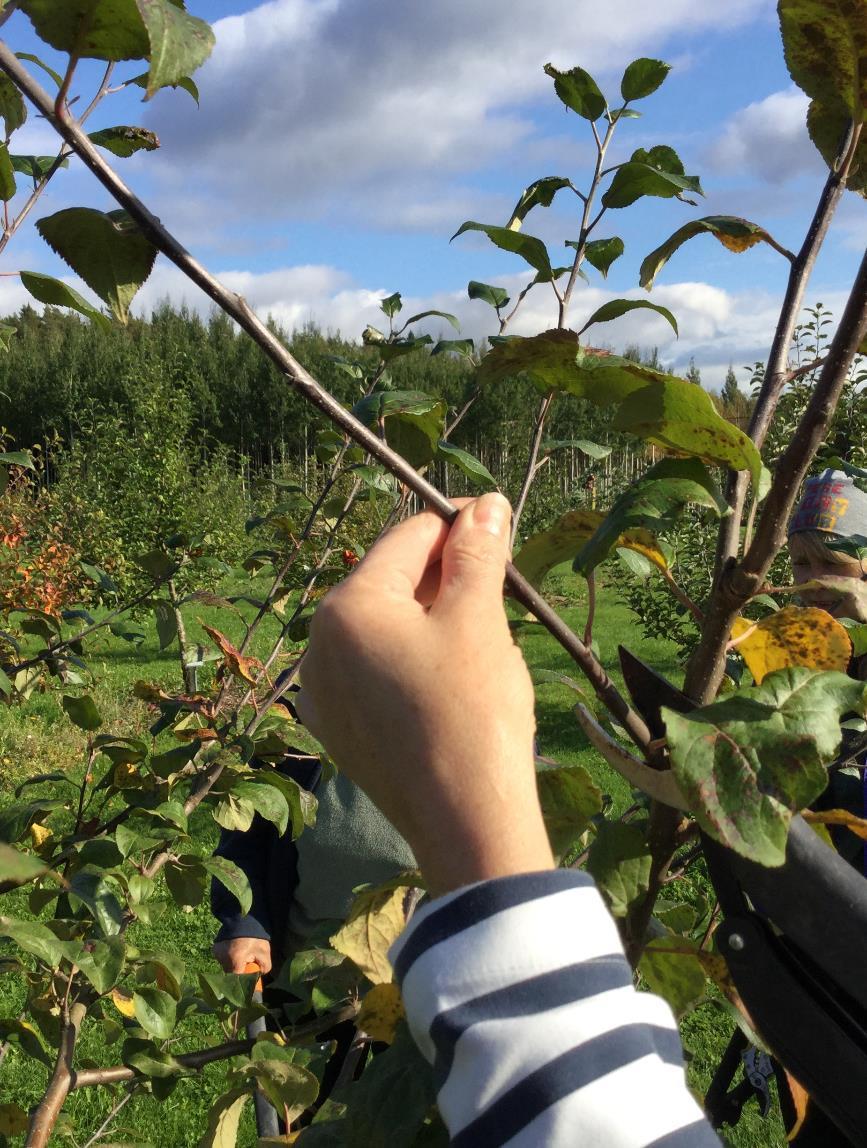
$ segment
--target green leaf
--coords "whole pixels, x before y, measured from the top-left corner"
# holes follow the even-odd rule
[[[380,301],[380,308],[384,314],[390,318],[399,313],[402,308],[402,301],[400,292],[396,292]]]
[[[26,922],[0,916],[0,936],[8,937],[24,950],[51,967],[58,967],[64,954],[63,943],[46,926],[34,921]]]
[[[624,244],[622,239],[618,237],[614,237],[607,239],[588,241],[585,246],[585,259],[606,278],[610,266],[624,253]],[[577,242],[568,242],[567,246],[578,246]]]
[[[17,189],[14,170],[8,148],[5,143],[0,142],[0,200],[7,202],[15,196]]]
[[[404,329],[414,323],[428,317],[438,317],[447,320],[456,331],[460,332],[460,324],[457,318],[452,314],[437,310],[427,310],[409,317],[404,324]]]
[[[0,892],[26,884],[47,872],[49,867],[39,857],[26,853],[0,842]]]
[[[641,389],[634,391],[624,399],[614,417],[612,425],[615,429],[634,434],[654,444],[698,458],[709,463],[737,470],[749,470],[755,489],[761,480],[762,465],[759,453],[749,436],[719,414],[709,394],[689,381],[671,376],[663,376]]]
[[[498,310],[508,304],[509,298],[507,291],[502,288],[490,285],[477,281],[469,281],[467,290],[469,299],[480,299]]]
[[[214,820],[222,827],[228,830],[237,830],[244,833],[250,828],[256,811],[253,805],[248,800],[242,799],[230,792],[217,802],[213,810]]]
[[[183,995],[183,988],[182,984],[185,968],[183,960],[175,954],[159,950],[145,950],[140,952],[138,956],[140,975],[147,980],[153,979],[157,981],[158,986],[172,995],[176,1000],[180,1001]]]
[[[76,726],[87,731],[96,731],[102,724],[102,719],[94,701],[90,695],[79,697],[64,695],[62,699],[62,705],[67,714]]]
[[[59,73],[49,66],[37,56],[33,54],[25,52],[16,52],[15,54],[17,59],[29,62],[34,64],[44,71],[54,82],[58,89],[62,87],[63,80]]]
[[[649,58],[638,58],[630,63],[625,70],[621,82],[621,95],[626,102],[644,98],[650,95],[659,88],[666,78],[672,66],[660,60]]]
[[[435,356],[447,352],[456,354],[472,362],[474,353],[474,344],[472,339],[454,339],[450,340],[440,340],[436,343],[431,352],[431,356]]]
[[[779,0],[778,9],[786,63],[792,79],[808,96],[830,108],[839,107],[851,117],[864,119],[867,114],[867,14],[863,0]]]
[[[610,455],[613,448],[583,439],[568,439],[564,440],[542,440],[541,450],[546,453],[561,449],[577,449],[586,455],[597,460],[602,460]]]
[[[85,905],[104,934],[108,937],[117,935],[123,925],[123,911],[110,883],[101,870],[87,866],[75,872],[70,881],[69,893]]]
[[[170,0],[135,0],[138,10],[146,28],[150,44],[150,63],[145,100],[149,99],[161,88],[179,84],[207,60],[215,43],[214,33],[206,22],[189,14]]]
[[[223,885],[237,900],[243,914],[249,913],[252,906],[252,893],[249,881],[245,873],[235,864],[224,857],[215,856],[202,861],[204,869]]]
[[[519,255],[538,272],[539,282],[553,279],[553,270],[547,250],[543,242],[535,237],[503,227],[467,221],[456,231],[451,240],[469,231],[478,231],[484,233],[500,249]]]
[[[244,1008],[251,1003],[258,978],[258,974],[235,974],[210,971],[199,973],[199,982],[204,999],[214,1008],[226,1003],[237,1008]]]
[[[210,1110],[206,1130],[199,1143],[199,1148],[236,1148],[239,1125],[243,1109],[249,1098],[249,1093],[246,1087],[232,1089],[221,1096],[215,1101]]]
[[[63,808],[67,802],[59,798],[42,798],[28,803],[16,803],[5,805],[0,811],[0,840],[9,844],[19,841],[34,822],[41,821],[45,814]]]
[[[416,335],[411,331],[406,337],[377,345],[382,360],[387,363],[411,353],[433,343],[433,338],[429,334]]]
[[[175,902],[183,909],[197,908],[204,896],[206,885],[206,876],[204,866],[198,859],[194,859],[184,858],[184,864],[174,861],[168,862],[164,870],[166,884]]]
[[[160,145],[158,137],[154,133],[142,128],[134,126],[116,126],[90,133],[88,138],[94,144],[121,158],[126,158],[140,151],[152,151],[158,149]]]
[[[637,528],[643,528],[662,533],[676,522],[683,507],[690,503],[711,509],[721,515],[728,513],[728,507],[707,470],[700,462],[692,459],[663,459],[623,492],[598,528],[583,546],[575,559],[573,568],[586,576],[611,554],[616,547],[623,545],[624,534]]]
[[[144,1076],[149,1077],[154,1083],[186,1074],[183,1066],[170,1054],[159,1050],[153,1041],[132,1039],[124,1041],[122,1052],[122,1061]],[[145,1146],[124,1144],[114,1146],[114,1148],[145,1148]],[[156,1100],[156,1091],[152,1084],[152,1088]],[[112,1148],[107,1144],[105,1148]]]
[[[0,116],[3,120],[5,125],[5,136],[7,140],[13,132],[23,125],[27,117],[27,107],[20,92],[8,76],[3,73],[0,77]]]
[[[52,1066],[54,1058],[50,1057],[43,1047],[36,1030],[32,1024],[25,1020],[6,1018],[0,1020],[0,1040],[4,1041],[11,1040],[17,1043],[25,1054],[48,1067]]]
[[[760,686],[740,690],[712,704],[682,715],[663,709],[674,774],[701,827],[717,841],[762,864],[772,866],[783,864],[789,823],[793,814],[809,805],[827,786],[826,764],[837,755],[841,739],[840,719],[848,712],[866,713],[865,685],[835,671],[820,672],[798,667],[768,673]]]
[[[569,179],[561,177],[546,177],[535,181],[523,191],[511,214],[507,227],[512,230],[519,230],[527,214],[536,206],[549,207],[558,191],[566,187],[572,186]]]
[[[98,567],[81,561],[79,565],[81,569],[88,578],[100,586],[100,588],[108,592],[117,593],[118,589],[116,584],[105,571]]]
[[[18,466],[32,471],[35,470],[32,455],[27,451],[0,452],[0,464]]]
[[[649,303],[643,300],[614,299],[604,304],[593,313],[578,333],[579,336],[591,326],[597,323],[608,322],[637,309],[650,309],[661,315],[672,327],[676,335],[679,334],[677,322],[674,316],[667,308]]]
[[[649,150],[637,149],[628,162],[618,167],[608,188],[602,197],[603,206],[610,208],[624,208],[644,196],[667,198],[680,197],[686,192],[704,195],[698,177],[686,175],[682,163],[674,150],[664,145],[659,145]]]
[[[494,488],[497,484],[495,479],[483,464],[472,455],[460,448],[448,443],[444,440],[440,440],[437,445],[436,456],[446,462],[454,464],[475,483]]]
[[[423,465],[431,461],[445,429],[446,402],[420,392],[408,391],[382,391],[367,396],[354,406],[352,413],[370,428],[384,420],[386,439],[389,445],[416,467]]]
[[[123,968],[126,951],[126,947],[122,938],[113,935],[104,941],[93,942],[89,950],[83,949],[76,959],[76,963],[98,993],[102,995],[110,991],[117,983]]]
[[[554,80],[555,91],[561,102],[587,120],[594,121],[600,118],[606,110],[607,102],[595,81],[589,73],[579,67],[573,68],[565,72],[561,72],[550,64],[545,64],[544,69],[545,73]]]
[[[807,128],[812,141],[830,168],[836,164],[843,141],[846,137],[851,121],[851,113],[841,104],[828,105],[813,99],[807,110]],[[867,134],[862,130],[849,171],[846,183],[846,188],[867,197]]]
[[[28,16],[40,38],[58,51],[83,58],[115,61],[146,58],[149,48],[147,36],[133,0],[67,0],[59,5],[53,0],[22,0],[19,6]]]
[[[173,575],[177,569],[178,563],[159,549],[155,549],[144,554],[137,556],[134,560],[136,564],[156,581],[164,581]]]
[[[244,1066],[244,1074],[255,1079],[258,1086],[278,1112],[283,1114],[286,1109],[285,1118],[290,1124],[315,1102],[319,1092],[319,1082],[313,1073],[300,1065],[291,1063],[279,1055],[279,1050],[274,1051],[278,1054],[270,1058],[257,1057],[252,1063]]]
[[[90,304],[76,290],[57,279],[37,272],[21,271],[20,276],[21,282],[30,294],[39,301],[50,305],[70,308],[80,313],[106,330],[112,328],[110,319]]]
[[[179,88],[187,92],[194,100],[198,106],[200,102],[199,90],[196,84],[188,75],[180,79],[175,83],[167,85],[175,89]],[[143,73],[126,82],[126,87],[133,84],[142,88],[146,89],[148,85],[148,73]]]
[[[69,208],[37,221],[37,230],[49,245],[108,306],[117,319],[126,324],[130,303],[151,272],[158,250],[123,210],[106,213],[87,208]]]
[[[554,855],[563,856],[576,839],[587,827],[592,817],[601,812],[603,807],[602,793],[587,770],[581,766],[566,766],[561,767],[537,769],[537,786],[544,821]]]
[[[315,826],[318,802],[314,794],[300,786],[295,780],[276,770],[261,768],[259,772],[259,783],[273,786],[281,792],[288,803],[291,823],[291,835],[293,840],[297,838],[305,828]],[[299,726],[288,735],[294,743],[297,739],[297,733],[304,728]],[[306,748],[302,747],[306,753]]]
[[[144,987],[133,993],[135,1016],[142,1028],[152,1036],[158,1039],[167,1039],[172,1035],[176,1022],[177,1003],[172,996],[158,988]]]
[[[666,936],[651,939],[645,948],[638,967],[652,992],[662,997],[671,1007],[678,1019],[692,1009],[705,994],[707,982],[704,970],[697,956],[698,944],[686,938]]]
[[[158,601],[155,605],[155,618],[160,650],[166,650],[178,636],[177,620],[175,610],[169,601]]]
[[[57,157],[51,156],[17,155],[12,154],[10,158],[15,172],[29,176],[36,185],[58,162]],[[59,168],[69,168],[69,161],[67,157],[59,162]]]
[[[729,251],[740,253],[761,242],[766,242],[779,251],[779,246],[764,228],[740,217],[724,216],[711,216],[691,221],[680,228],[642,261],[640,272],[640,285],[650,290],[658,273],[674,252],[690,239],[699,234],[711,234]]]
[[[600,824],[588,855],[587,867],[606,899],[613,916],[624,917],[632,905],[644,896],[648,889],[652,862],[650,850],[643,830],[636,825],[605,821]]]
[[[369,1148],[386,1145],[390,1148],[413,1148],[427,1116],[435,1101],[434,1084],[431,1069],[418,1050],[406,1026],[401,1024],[393,1044],[372,1060],[359,1080],[351,1084],[342,1098],[347,1101],[347,1117],[342,1143],[347,1148]]]
[[[258,814],[275,825],[281,837],[288,827],[289,813],[288,804],[283,794],[273,786],[251,780],[238,782],[232,787],[232,794],[245,803],[251,805]]]

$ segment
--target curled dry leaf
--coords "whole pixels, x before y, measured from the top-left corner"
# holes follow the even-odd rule
[[[257,658],[244,656],[220,631],[203,623],[200,623],[205,631],[217,645],[223,655],[226,668],[233,676],[239,677],[252,685],[257,685],[258,675],[252,671],[263,672],[263,665]]]

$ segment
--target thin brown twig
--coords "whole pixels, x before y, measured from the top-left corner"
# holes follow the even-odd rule
[[[195,260],[135,195],[68,116],[57,116],[52,100],[33,77],[24,69],[5,43],[0,40],[0,68],[48,120],[113,197],[128,212],[154,244],[253,338],[257,345],[277,365],[300,394],[395,475],[425,503],[451,523],[458,511],[442,493],[421,477],[411,465],[347,411],[339,401],[323,389],[248,306],[245,301],[222,285]],[[637,746],[644,750],[651,741],[651,733],[641,716],[630,707],[599,662],[543,597],[508,563],[505,581],[511,595],[533,613],[583,670],[596,693]]]

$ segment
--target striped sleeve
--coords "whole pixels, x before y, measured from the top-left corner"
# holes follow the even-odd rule
[[[439,1108],[457,1148],[567,1148],[719,1148],[719,1142],[687,1088],[677,1028],[670,1009],[658,996],[636,992],[616,927],[590,877],[580,871],[558,870],[499,879],[457,890],[420,910],[390,952],[414,1038],[434,1069]]]

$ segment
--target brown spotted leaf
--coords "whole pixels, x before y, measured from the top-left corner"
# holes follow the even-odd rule
[[[364,998],[356,1022],[357,1027],[374,1040],[391,1044],[394,1039],[397,1025],[406,1016],[399,986],[393,983],[381,983],[374,985]]]
[[[648,290],[652,288],[656,276],[671,257],[682,245],[697,235],[711,234],[727,249],[735,253],[741,253],[761,242],[767,243],[779,251],[779,246],[764,228],[745,219],[726,216],[711,216],[691,221],[680,228],[642,261],[640,272],[640,284]]]
[[[663,708],[673,772],[701,827],[714,839],[750,859],[769,866],[782,865],[791,815],[807,806],[827,787],[827,765],[837,754],[841,739],[840,720],[848,712],[864,713],[867,706],[867,686],[838,672],[823,672],[798,667],[770,672],[760,685],[741,690],[685,715]]]
[[[736,619],[732,629],[732,638],[738,640],[736,648],[742,656],[756,683],[760,683],[769,672],[794,666],[803,666],[818,670],[833,670],[846,671],[852,654],[852,645],[845,628],[826,611],[818,608],[790,606],[780,610],[755,623],[743,618]]]

